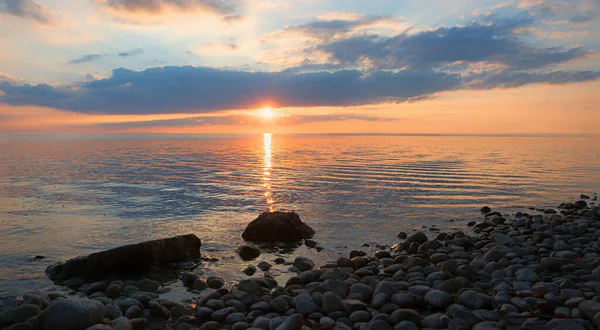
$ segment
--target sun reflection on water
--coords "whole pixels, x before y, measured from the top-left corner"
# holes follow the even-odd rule
[[[271,182],[271,178],[272,162],[271,163],[272,155],[272,133],[264,133],[264,157],[263,182],[263,186],[265,189],[265,193],[264,193],[266,201],[269,206],[269,211],[272,212],[275,210],[273,206],[275,202],[273,198]]]

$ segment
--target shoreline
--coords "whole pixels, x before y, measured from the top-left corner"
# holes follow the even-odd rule
[[[250,278],[225,289],[225,280],[217,276],[183,275],[183,281],[199,292],[178,302],[159,298],[160,283],[149,279],[119,283],[101,282],[84,284],[78,289],[87,293],[88,298],[74,299],[59,293],[33,292],[13,301],[0,298],[0,329],[18,318],[19,329],[45,329],[50,322],[58,322],[60,309],[53,305],[84,311],[89,325],[100,324],[95,329],[141,329],[147,326],[152,329],[300,329],[304,326],[315,329],[417,329],[421,327],[460,329],[491,329],[517,327],[564,328],[583,329],[600,326],[600,209],[592,199],[585,198],[573,203],[564,203],[560,208],[538,211],[530,216],[529,209],[510,215],[484,210],[483,221],[477,221],[469,230],[448,232],[440,231],[433,240],[425,232],[399,233],[399,242],[370,256],[359,250],[352,250],[349,255],[320,267],[308,259],[300,257],[286,262],[299,271],[280,286],[271,276]],[[268,265],[262,264],[260,268],[269,269]]]

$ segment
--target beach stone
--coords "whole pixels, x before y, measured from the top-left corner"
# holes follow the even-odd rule
[[[145,318],[136,318],[130,320],[132,325],[132,329],[134,330],[138,330],[147,329],[149,326],[149,321]]]
[[[272,300],[269,304],[272,310],[273,310],[279,314],[282,314],[289,310],[289,306],[286,300],[281,297],[277,297]]]
[[[485,321],[487,322],[482,322],[475,325],[472,329],[473,330],[497,330],[499,329],[498,324],[499,323],[495,322]]]
[[[243,280],[238,283],[237,288],[238,290],[255,295],[260,296],[261,294],[261,285],[256,282],[252,280]]]
[[[245,314],[243,313],[236,312],[229,314],[226,318],[225,323],[232,325],[239,322],[245,322],[246,318]]]
[[[85,329],[86,330],[112,330],[112,327],[108,325],[104,324],[98,324],[91,326]]]
[[[125,311],[125,317],[128,317],[126,318],[131,319],[144,316],[143,315],[143,310],[139,307],[136,305],[134,305],[130,307]]]
[[[245,330],[249,327],[248,323],[244,322],[238,322],[232,325],[232,330]]]
[[[394,326],[393,330],[419,330],[419,327],[412,322],[408,321],[401,321]]]
[[[294,314],[290,316],[281,324],[274,330],[300,330],[304,324],[304,317],[300,314]]]
[[[36,316],[40,313],[40,306],[32,304],[24,304],[19,306],[7,309],[0,312],[0,327],[11,325],[13,324],[27,321],[30,318]]]
[[[199,278],[197,278],[194,282],[192,286],[195,289],[199,291],[201,291],[207,289],[208,287],[207,283],[203,280]]]
[[[495,233],[491,235],[491,238],[497,243],[503,245],[508,245],[513,242],[513,238],[512,238],[501,233]]]
[[[491,297],[473,290],[467,290],[460,295],[460,300],[462,304],[469,308],[474,309],[483,309],[491,307],[491,301],[492,301]]]
[[[454,302],[453,296],[443,291],[437,290],[431,290],[425,294],[424,298],[427,303],[435,308],[441,309],[445,308]]]
[[[165,320],[170,318],[170,313],[168,309],[164,306],[160,304],[157,300],[152,300],[150,301],[149,302],[149,308],[152,316],[159,318],[165,319]]]
[[[283,212],[278,211],[274,212],[264,212],[251,222],[247,226],[242,235],[243,239],[248,241],[271,242],[277,241],[288,242],[297,242],[305,239],[309,239],[313,237],[315,232],[310,226],[300,220],[300,217],[294,212]]]
[[[539,281],[540,279],[539,275],[532,269],[528,268],[523,268],[516,271],[515,274],[516,279],[520,281],[525,281],[532,282]]]
[[[251,276],[255,274],[257,270],[257,268],[252,265],[249,265],[247,268],[242,271],[244,273],[249,276]]]
[[[491,208],[488,207],[488,206],[484,206],[480,208],[480,212],[486,214],[490,213],[491,212]]]
[[[401,307],[408,307],[412,306],[414,302],[411,295],[407,293],[395,293],[390,299],[391,303]]]
[[[578,306],[584,315],[588,320],[592,320],[595,315],[599,312],[600,312],[600,302],[595,301],[591,300],[587,300],[582,302]]]
[[[60,300],[56,300],[39,314],[38,319],[39,325],[42,330],[63,329],[84,329],[101,322],[104,315],[104,306],[100,302],[93,300],[73,300],[64,299]]]
[[[214,289],[219,289],[223,287],[225,283],[224,279],[222,277],[218,276],[211,276],[206,279],[206,282],[209,288]]]
[[[308,258],[299,256],[294,261],[293,266],[300,270],[301,271],[306,271],[311,270],[314,266],[314,262]]]
[[[220,329],[220,325],[218,322],[214,321],[208,321],[210,322],[206,322],[198,329],[203,330],[218,330]]]
[[[421,231],[418,231],[408,236],[407,241],[411,243],[415,243],[422,244],[426,242],[427,242],[428,239],[426,234]]]
[[[392,327],[388,324],[390,323],[380,320],[376,320],[369,322],[367,330],[392,330]]]
[[[397,324],[403,321],[407,321],[411,322],[416,325],[419,325],[421,321],[421,316],[416,311],[409,309],[398,309],[391,314],[391,320],[393,324]]]
[[[440,290],[449,293],[454,293],[459,291],[460,289],[465,288],[471,287],[471,283],[466,278],[462,277],[455,277],[457,278],[452,278],[444,281],[440,284],[439,289]]]
[[[562,330],[566,329],[573,330],[584,330],[588,329],[586,326],[584,321],[580,319],[553,319],[544,325],[544,329],[553,330]]]
[[[53,281],[63,281],[72,277],[95,278],[102,274],[115,273],[138,272],[149,269],[153,266],[159,266],[200,258],[201,239],[192,234],[163,239],[148,241],[136,244],[128,245],[105,251],[94,253],[87,256],[79,257],[47,267],[46,272]]]
[[[425,317],[421,320],[421,327],[423,328],[438,329],[442,329],[446,328],[445,324],[449,323],[450,319],[445,315],[440,313],[436,313]]]
[[[224,322],[230,314],[238,312],[235,308],[231,307],[227,307],[213,312],[211,316],[212,320],[215,321],[220,322]]]
[[[112,321],[111,324],[112,330],[131,330],[133,329],[133,325],[130,319],[126,317],[121,317]]]
[[[143,279],[139,281],[134,285],[141,291],[149,292],[153,292],[156,291],[160,287],[160,283],[159,282],[148,279]]]
[[[371,319],[371,314],[367,311],[356,311],[352,313],[351,313],[349,317],[350,321],[354,323],[365,322],[365,323],[370,321]]]
[[[181,280],[182,280],[184,286],[188,287],[192,287],[196,279],[198,279],[198,275],[194,273],[190,272],[183,272],[181,276]]]
[[[241,259],[245,261],[249,261],[254,259],[260,256],[261,252],[259,248],[253,245],[249,244],[244,244],[237,249],[237,252]]]
[[[104,317],[113,320],[123,316],[121,309],[118,306],[111,303],[112,304],[105,305],[104,308]]]

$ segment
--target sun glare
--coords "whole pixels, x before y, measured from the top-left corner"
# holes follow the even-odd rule
[[[274,114],[274,112],[272,108],[268,107],[263,107],[262,110],[261,116],[268,119],[273,118]]]

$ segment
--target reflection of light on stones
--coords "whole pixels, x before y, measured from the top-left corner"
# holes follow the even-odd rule
[[[264,159],[263,182],[263,186],[266,190],[264,194],[266,202],[269,206],[269,211],[273,212],[275,208],[271,205],[275,203],[271,189],[271,172],[272,164],[271,160],[272,156],[272,135],[269,133],[264,133]]]

